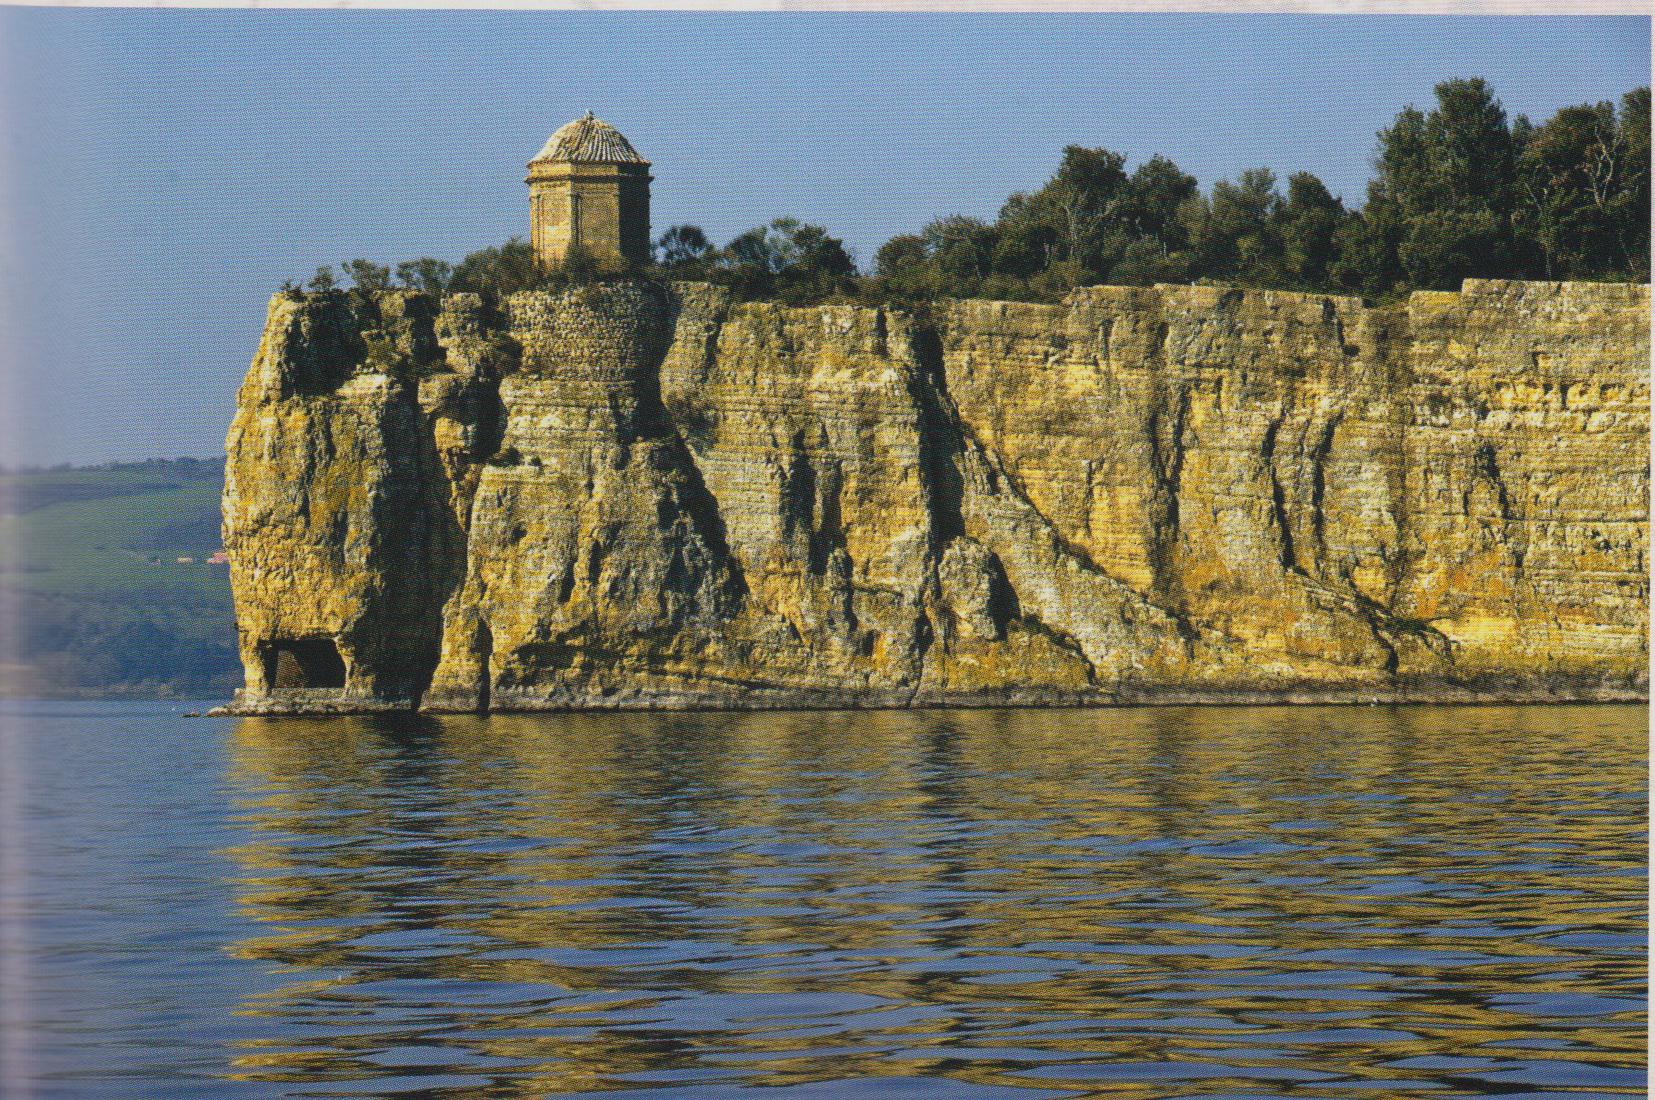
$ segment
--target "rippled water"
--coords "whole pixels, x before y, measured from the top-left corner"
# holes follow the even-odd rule
[[[1371,1097],[1643,1095],[1646,1063],[1645,707],[1197,709],[230,721],[186,718],[161,706],[13,704],[6,712],[6,907],[10,957],[2,1070],[8,1096],[533,1097],[599,1090],[667,1096],[904,1097]]]

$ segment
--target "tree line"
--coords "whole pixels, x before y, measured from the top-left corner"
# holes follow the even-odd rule
[[[740,297],[803,304],[836,300],[920,305],[943,296],[1055,301],[1077,286],[1209,282],[1259,288],[1348,293],[1388,302],[1417,289],[1457,290],[1465,277],[1647,281],[1650,276],[1650,88],[1640,87],[1613,101],[1565,107],[1538,126],[1522,114],[1511,120],[1485,80],[1474,78],[1438,83],[1432,109],[1405,108],[1378,136],[1373,175],[1363,207],[1350,209],[1311,172],[1294,173],[1283,188],[1269,168],[1253,168],[1202,193],[1195,178],[1157,154],[1128,171],[1126,155],[1105,148],[1066,147],[1056,172],[1038,191],[1010,195],[993,221],[962,215],[945,216],[880,246],[868,271],[861,272],[843,243],[821,227],[782,217],[717,247],[697,225],[673,225],[654,243],[652,263],[639,271],[606,272],[578,253],[553,272],[537,268],[531,247],[520,239],[470,254],[456,265],[425,257],[389,268],[360,259],[341,265],[354,286],[372,290],[398,285],[434,292],[469,291],[495,295],[611,277],[702,279],[730,286]],[[320,270],[311,289],[336,286],[331,269]]]

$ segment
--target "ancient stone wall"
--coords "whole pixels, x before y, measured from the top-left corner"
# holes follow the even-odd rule
[[[1469,280],[1460,294],[1417,294],[1399,308],[1370,309],[1356,299],[1205,287],[1089,288],[1056,305],[953,301],[926,327],[898,311],[735,302],[713,286],[622,283],[515,296],[495,313],[473,296],[277,296],[230,434],[224,520],[248,680],[239,709],[854,706],[1256,699],[1641,698],[1647,688],[1648,287]],[[321,642],[338,647],[345,686],[304,682],[329,666]]]

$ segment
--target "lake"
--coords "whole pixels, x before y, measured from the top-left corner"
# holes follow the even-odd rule
[[[189,718],[181,704],[12,703],[4,707],[5,1022],[0,1077],[7,1097],[541,1097],[605,1090],[614,1096],[838,1098],[1644,1096],[1646,1075],[1646,708],[1640,706],[1253,708],[256,719]]]

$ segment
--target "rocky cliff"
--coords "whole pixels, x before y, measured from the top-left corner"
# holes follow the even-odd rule
[[[247,685],[232,707],[251,712],[401,708],[882,706],[1233,699],[1643,698],[1648,669],[1648,287],[1468,280],[1461,293],[1417,293],[1398,308],[1367,308],[1357,299],[1204,287],[1090,288],[1057,305],[953,301],[924,324],[890,309],[739,304],[710,286],[619,283],[513,296],[496,311],[469,295],[277,295],[230,432],[224,514]]]

